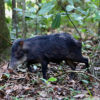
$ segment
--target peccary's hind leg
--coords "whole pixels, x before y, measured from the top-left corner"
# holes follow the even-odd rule
[[[88,73],[91,73],[89,69],[89,67],[88,58],[84,58],[83,56],[83,62],[85,63],[87,70]]]
[[[78,58],[80,59],[74,60],[81,63],[85,63],[86,68],[85,66],[86,69],[87,67],[87,72],[90,73],[89,67],[88,58],[82,57]]]
[[[66,63],[70,66],[72,70],[75,70],[76,68],[76,63],[75,63],[71,60],[66,60]],[[75,78],[75,73],[73,72],[70,73],[70,78],[73,79]]]

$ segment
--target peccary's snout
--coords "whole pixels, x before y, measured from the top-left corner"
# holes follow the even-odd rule
[[[11,62],[10,61],[7,68],[10,69],[14,70],[15,68],[15,64]]]
[[[23,64],[26,60],[26,56],[25,56],[20,59],[16,59],[15,57],[11,57],[11,60],[8,65],[7,69],[10,71],[16,71],[18,65]]]
[[[15,71],[17,66],[15,62],[11,61],[8,63],[7,70],[11,73]]]

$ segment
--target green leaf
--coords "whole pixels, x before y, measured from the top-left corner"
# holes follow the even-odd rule
[[[71,11],[76,8],[72,5],[68,5],[67,7],[66,5],[66,9],[67,11]]]
[[[75,20],[79,21],[83,19],[84,18],[80,15],[75,13],[72,15],[75,19]]]
[[[12,1],[10,0],[5,0],[5,1],[8,5],[8,6],[12,7]]]
[[[19,12],[22,12],[22,9],[18,8],[15,8],[13,9]]]
[[[6,73],[3,74],[9,78],[10,76],[10,74]]]
[[[41,78],[39,78],[47,84],[50,83],[45,79]]]
[[[38,13],[38,14],[43,15],[47,13],[55,6],[54,1],[52,1],[48,3],[45,3]]]
[[[89,14],[81,8],[79,7],[75,8],[80,12],[85,15]]]
[[[83,41],[82,43],[82,47],[85,47],[85,43]]]
[[[13,100],[21,100],[17,98],[17,97],[13,97],[12,96]]]
[[[82,82],[87,84],[90,83],[86,80],[82,80]]]
[[[74,91],[74,89],[72,88],[69,89],[72,91]]]
[[[100,11],[96,11],[94,17],[94,19],[100,21]]]
[[[85,0],[85,2],[90,2],[92,0]]]
[[[75,13],[73,13],[72,16],[75,20],[79,22],[79,24],[83,24],[82,20],[85,18],[80,15]]]
[[[97,5],[96,5],[92,3],[93,4],[89,4],[89,7],[93,8],[91,9],[94,10],[98,8]]]
[[[57,81],[57,79],[53,77],[52,77],[48,79],[49,82],[53,82]]]
[[[81,0],[68,0],[68,3],[72,5],[74,5],[77,1],[79,3]]]
[[[36,13],[36,8],[32,7],[28,10],[27,11],[27,12]]]
[[[73,37],[78,40],[80,37],[79,35],[75,34],[73,34]]]
[[[0,90],[4,89],[6,87],[4,86],[0,86]]]
[[[68,1],[72,6],[74,4],[73,0],[68,0]]]
[[[47,19],[53,16],[53,14],[49,14],[49,15],[42,16]]]
[[[86,48],[88,48],[88,49],[92,47],[90,46],[92,45],[86,44]]]
[[[59,14],[57,14],[52,23],[52,28],[54,29],[59,27],[60,25],[61,19],[61,15]]]
[[[78,3],[82,0],[74,0],[74,2],[78,2]]]

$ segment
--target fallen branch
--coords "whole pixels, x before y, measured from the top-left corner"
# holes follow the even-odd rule
[[[76,70],[77,71],[69,70],[67,71],[65,71],[64,74],[67,73],[71,73],[72,72],[77,73],[81,73],[89,76],[95,79],[100,83],[100,79],[99,79],[93,75],[84,71],[80,71]],[[60,69],[60,71],[61,71],[61,70]]]

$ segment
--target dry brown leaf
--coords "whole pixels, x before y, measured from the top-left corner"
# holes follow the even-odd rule
[[[19,90],[23,89],[23,87],[20,83],[19,85],[15,85],[13,88],[13,90]]]
[[[6,72],[7,70],[8,63],[7,63],[3,65],[2,68],[3,72]]]
[[[8,79],[7,75],[3,74],[2,73],[1,79],[6,80]]]
[[[26,86],[22,87],[26,90],[31,90],[33,88]]]
[[[0,90],[0,98],[3,98],[5,96],[5,92],[2,90]]]

